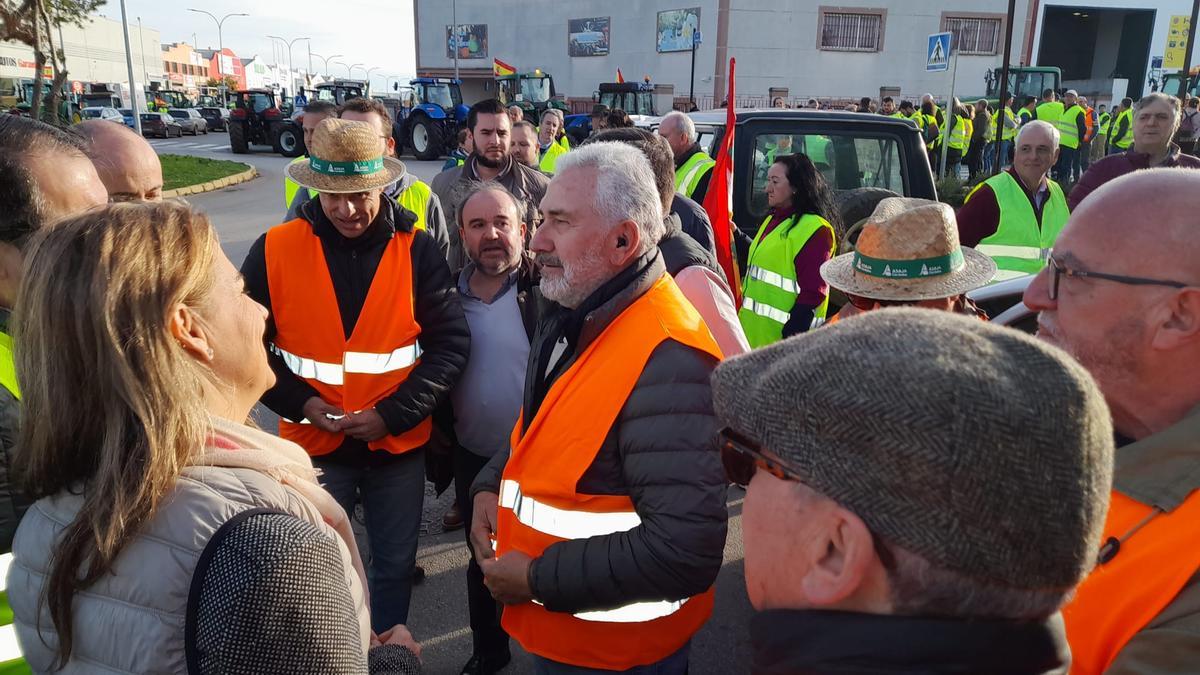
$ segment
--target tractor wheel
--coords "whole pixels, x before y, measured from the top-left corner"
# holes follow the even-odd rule
[[[862,227],[874,211],[879,202],[886,198],[901,196],[895,192],[881,188],[858,188],[839,193],[835,196],[835,209],[838,213],[841,221],[841,231],[837,232],[838,254],[852,251]]]
[[[427,161],[438,159],[442,153],[442,142],[440,128],[427,117],[422,116],[413,120],[411,125],[408,145],[412,148],[413,154],[418,160]]]
[[[248,144],[246,138],[246,130],[244,125],[240,123],[231,123],[228,127],[228,131],[231,150],[234,154],[246,154],[249,150]]]
[[[273,134],[272,143],[275,152],[289,158],[299,157],[303,152],[303,143],[302,136],[294,126],[288,125],[279,127],[277,131]]]

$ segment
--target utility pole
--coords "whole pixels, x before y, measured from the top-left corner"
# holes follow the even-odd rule
[[[452,0],[452,20],[451,37],[453,41],[454,77],[456,80],[460,79],[458,53],[459,55],[459,31],[457,22],[456,7],[456,0]]]
[[[695,67],[696,54],[698,46],[702,43],[702,35],[697,27],[693,34],[691,53],[691,69],[689,93],[689,102],[694,105],[695,104],[694,93]],[[733,102],[729,102],[729,105],[734,105]]]
[[[145,60],[145,50],[143,33],[142,22],[140,16],[137,18],[139,26],[139,49],[143,71],[143,78],[144,86],[148,81],[147,70]]]
[[[1004,48],[1001,72],[1001,79],[995,132],[996,150],[995,159],[993,163],[993,174],[999,173],[1004,159],[1001,152],[1004,145],[1001,141],[1005,133],[1008,112],[1005,105],[1009,94],[1008,84],[1009,78],[1009,64],[1015,12],[1015,0],[1009,0]],[[1195,1],[1200,5],[1200,0]]]
[[[1200,0],[1193,0],[1193,5],[1190,22],[1188,40],[1186,45],[1183,70],[1181,74],[1181,79],[1180,88],[1176,94],[1180,99],[1185,106],[1188,96],[1188,87],[1190,80],[1190,73],[1194,51],[1194,46],[1196,38],[1196,31],[1197,23],[1200,13]]]
[[[205,14],[211,18],[217,23],[219,44],[219,52],[217,56],[217,70],[222,96],[222,103],[226,108],[228,103],[227,96],[227,87],[223,75],[221,65],[223,54],[223,34],[222,30],[224,21],[235,16],[250,16],[249,14],[243,13],[234,13],[228,14],[219,19],[214,15],[207,11],[192,8],[188,8],[188,11]]]
[[[135,128],[139,136],[142,134],[142,128],[140,114],[135,95],[135,81],[130,44],[129,31],[125,4],[125,0],[120,0],[120,5],[128,76],[129,80],[129,87],[131,102],[131,107],[135,124]]]

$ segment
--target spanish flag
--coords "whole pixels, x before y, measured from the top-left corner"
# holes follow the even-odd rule
[[[494,76],[498,77],[502,76],[513,75],[517,72],[514,67],[498,59],[494,59],[493,64],[493,68]]]
[[[619,83],[625,83],[625,81],[622,74],[620,69],[618,67],[616,75],[616,82]]]

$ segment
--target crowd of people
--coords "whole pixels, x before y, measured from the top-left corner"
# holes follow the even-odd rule
[[[396,159],[387,110],[370,99],[308,104],[302,119],[308,155],[288,165],[280,224],[268,224],[238,269],[224,254],[210,218],[185,202],[162,201],[162,171],[149,144],[123,126],[95,121],[69,133],[27,118],[0,116],[0,535],[11,555],[6,588],[19,649],[32,672],[419,673],[421,648],[407,629],[428,466],[448,459],[456,502],[446,524],[462,525],[470,557],[465,576],[472,645],[461,672],[496,673],[511,663],[515,639],[539,673],[686,673],[697,632],[710,620],[730,529],[730,485],[743,486],[741,532],[754,673],[1189,673],[1200,660],[1200,530],[1200,242],[1194,227],[1200,163],[1173,143],[1184,116],[1177,99],[1152,93],[1093,127],[1084,100],[1050,93],[1039,107],[953,107],[946,122],[932,102],[882,100],[878,113],[950,126],[953,148],[983,175],[986,143],[1012,144],[1012,166],[980,182],[963,207],[900,197],[882,199],[847,252],[832,189],[809,156],[779,152],[770,159],[762,224],[735,239],[745,274],[729,279],[704,201],[715,167],[687,114],[669,113],[651,133],[610,112],[574,147],[553,108],[533,124],[495,99],[474,104],[447,167],[427,185]],[[1027,277],[1024,303],[1038,314],[1038,336],[993,324],[967,294],[1000,279]],[[1121,151],[1085,166],[1096,129]],[[280,416],[277,435],[249,421],[257,404]],[[361,557],[350,518],[361,507],[369,556]],[[1083,173],[1069,195],[1055,180],[1078,164]]]

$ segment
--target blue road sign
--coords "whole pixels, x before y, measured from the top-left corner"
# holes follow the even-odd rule
[[[700,46],[702,43],[702,32],[698,29],[693,32],[693,46],[696,47]]]
[[[949,70],[949,63],[952,52],[952,33],[944,32],[929,35],[928,40],[926,72],[943,72]]]

